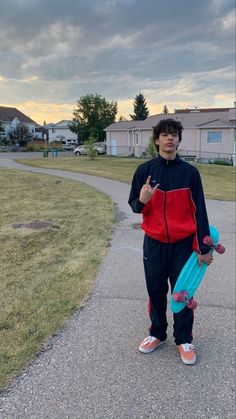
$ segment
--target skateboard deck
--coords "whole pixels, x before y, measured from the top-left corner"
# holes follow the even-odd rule
[[[205,274],[207,267],[207,265],[204,261],[201,266],[198,264],[198,260],[197,253],[194,251],[184,266],[178,278],[170,300],[170,307],[173,313],[177,313],[181,311],[187,304],[189,308],[195,309],[197,305],[195,301],[191,300],[193,296],[198,288]],[[222,245],[217,244],[219,240],[219,232],[215,227],[211,225],[210,228],[210,237],[208,236],[203,240],[205,244],[211,245],[211,253],[215,250],[222,254],[225,250]]]

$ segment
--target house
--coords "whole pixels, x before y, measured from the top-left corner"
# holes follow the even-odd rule
[[[3,132],[2,130],[1,134],[4,138],[5,135],[7,137],[10,131],[20,123],[23,123],[28,126],[28,127],[34,136],[35,136],[35,129],[40,126],[34,121],[23,113],[17,109],[13,107],[10,107],[0,106],[0,121],[2,124]]]
[[[72,124],[72,121],[68,120],[63,120],[56,123],[53,123],[44,125],[44,126],[48,131],[48,139],[49,143],[55,141],[61,141],[65,139],[73,139],[77,141],[77,134],[71,132],[69,128],[70,124]]]
[[[218,159],[231,160],[235,161],[236,155],[236,107],[232,108],[221,108],[189,109],[171,114],[160,114],[148,117],[145,121],[122,121],[109,125],[106,129],[107,154],[114,155],[121,155],[125,156],[132,155],[139,157],[145,155],[145,151],[148,143],[152,135],[153,128],[161,119],[172,118],[181,122],[184,128],[182,137],[182,141],[179,148],[179,153],[183,155],[187,160],[196,159],[200,161],[213,161]]]

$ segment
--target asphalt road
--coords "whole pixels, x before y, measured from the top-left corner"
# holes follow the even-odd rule
[[[47,173],[61,178],[65,177],[86,183],[109,195],[118,206],[118,220],[114,230],[112,242],[102,263],[91,295],[83,309],[75,313],[51,340],[46,349],[37,356],[34,362],[18,377],[10,388],[1,394],[0,418],[44,419],[49,418],[92,418],[96,419],[177,418],[235,418],[235,371],[234,360],[235,338],[234,334],[235,280],[234,244],[235,230],[235,204],[230,202],[208,200],[207,205],[210,222],[220,229],[221,241],[227,248],[225,255],[216,255],[197,293],[198,307],[195,313],[194,342],[197,351],[198,359],[196,366],[186,366],[181,361],[173,341],[172,330],[172,317],[169,311],[169,333],[167,342],[150,355],[144,355],[138,352],[138,344],[148,333],[147,299],[142,262],[142,246],[143,232],[135,226],[141,219],[139,215],[132,214],[127,202],[129,186],[125,184],[91,176],[60,171],[24,167],[14,162],[11,155],[0,156],[0,166],[39,173]]]

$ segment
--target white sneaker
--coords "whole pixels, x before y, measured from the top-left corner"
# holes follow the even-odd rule
[[[162,341],[158,338],[152,336],[148,336],[142,341],[139,347],[139,351],[143,353],[149,353],[153,351],[159,346],[163,343],[165,342],[163,341]]]

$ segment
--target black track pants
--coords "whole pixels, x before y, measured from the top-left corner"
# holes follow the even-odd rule
[[[149,313],[151,321],[150,335],[158,338],[163,341],[167,338],[167,326],[168,326],[166,314],[167,307],[168,277],[170,282],[172,292],[179,274],[192,252],[192,244],[193,238],[189,237],[175,243],[164,243],[154,240],[146,235],[144,238],[143,251],[144,267],[147,289],[149,297]],[[175,342],[178,346],[183,343],[191,343],[192,339],[193,315],[193,311],[186,307],[178,313],[174,314],[174,334]]]

